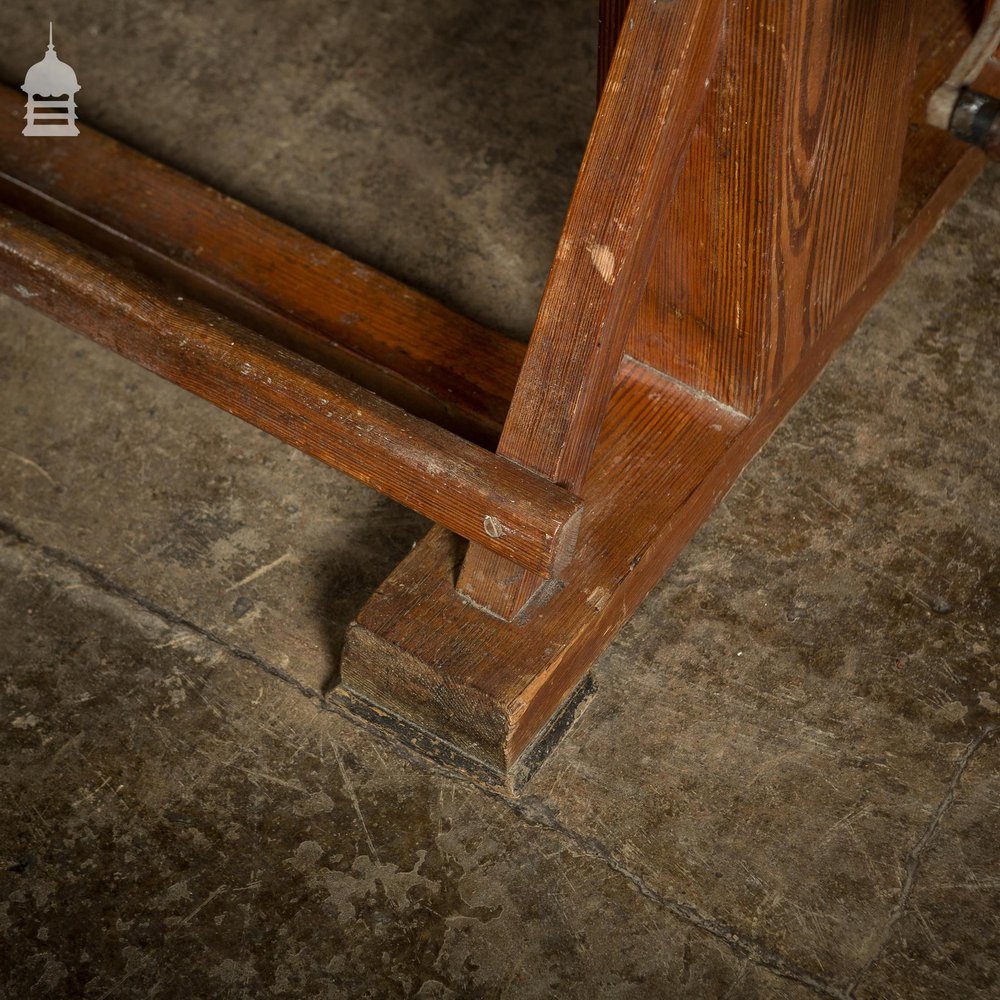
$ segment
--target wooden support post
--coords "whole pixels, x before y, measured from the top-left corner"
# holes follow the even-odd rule
[[[470,768],[516,783],[519,764],[537,753],[589,667],[768,435],[983,164],[982,154],[908,124],[909,93],[916,54],[913,13],[902,0],[873,5],[854,0],[835,5],[727,0],[727,33],[721,60],[673,200],[654,222],[659,240],[628,348],[642,360],[625,359],[581,493],[585,507],[576,556],[546,599],[512,621],[493,617],[463,598],[450,584],[464,548],[444,532],[433,530],[380,588],[349,630],[342,666],[342,689],[368,717],[394,718],[412,742],[429,748],[427,733],[441,740],[439,754],[463,754]],[[950,68],[935,41],[948,0],[936,0],[924,23],[926,59],[915,108]],[[943,24],[948,37],[968,35],[963,4],[953,0]],[[908,169],[898,192],[901,161]]]
[[[755,414],[786,380],[806,350],[820,336],[890,245],[916,53],[915,6],[911,0],[840,0],[836,3],[807,3],[797,0],[756,3],[728,0],[727,43],[674,198],[659,221],[659,240],[637,323],[627,349],[635,357],[745,413]]]
[[[599,109],[498,450],[500,454],[578,493],[587,473],[628,334],[632,328],[659,231],[657,225],[678,178],[719,51],[723,27],[722,6],[714,0],[681,0],[670,4],[633,0]],[[515,616],[540,585],[541,579],[491,552],[472,546],[463,565],[458,587],[470,600],[505,619]]]

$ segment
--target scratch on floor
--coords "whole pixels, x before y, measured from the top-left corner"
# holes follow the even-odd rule
[[[33,470],[46,479],[54,488],[58,488],[60,485],[41,465],[29,458],[6,448],[0,447],[0,451]]]
[[[92,789],[71,804],[71,809],[76,809],[80,804],[91,799],[99,792],[111,782],[111,775],[105,777],[101,784]]]
[[[853,998],[860,983],[882,956],[892,939],[896,926],[906,913],[923,856],[932,844],[943,820],[953,805],[962,778],[976,752],[989,740],[1000,731],[1000,726],[992,725],[980,732],[968,745],[956,764],[943,797],[931,817],[920,838],[909,853],[899,897],[889,915],[878,943],[870,957],[857,972],[847,988],[847,995]]]
[[[242,579],[226,588],[226,592],[229,592],[245,585],[259,578],[285,562],[294,561],[295,557],[292,552],[286,552],[275,560],[255,570]]]
[[[287,781],[267,772],[259,770],[253,770],[237,766],[237,769],[251,778],[256,778],[273,783],[304,795],[307,794],[306,790],[300,783]]]
[[[382,865],[364,818],[354,786],[344,767],[339,748],[331,736],[329,742],[332,749],[346,790],[363,829],[368,846],[372,856],[377,864]]]
[[[218,896],[227,890],[228,886],[223,885],[214,890],[180,922],[178,926],[186,926],[193,918],[198,913]]]

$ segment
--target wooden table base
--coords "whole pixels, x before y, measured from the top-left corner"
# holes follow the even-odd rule
[[[341,664],[340,695],[361,714],[393,729],[416,748],[493,781],[515,783],[542,754],[587,691],[587,671],[790,408],[984,164],[982,154],[921,123],[927,94],[943,80],[976,27],[962,0],[824,5],[793,2],[606,0],[601,23],[603,96],[531,342],[527,348],[83,126],[79,138],[54,142],[17,136],[0,147],[0,288],[438,522],[377,591],[349,629]],[[10,129],[24,117],[21,94],[0,90],[0,115]],[[978,85],[996,88],[1000,74],[994,61]]]
[[[552,743],[548,734],[573,708],[588,670],[794,404],[928,236],[940,218],[981,171],[980,157],[965,155],[827,332],[766,409],[751,419],[628,358],[623,364],[583,495],[585,510],[576,557],[562,580],[542,592],[522,620],[511,622],[481,612],[454,588],[466,545],[460,538],[436,526],[374,594],[349,629],[341,667],[341,682],[348,694],[370,704],[357,707],[362,714],[390,713],[448,745],[425,741],[419,748],[481,776],[516,785],[528,777]]]

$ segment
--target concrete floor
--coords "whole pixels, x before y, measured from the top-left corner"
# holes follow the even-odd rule
[[[516,799],[483,789],[407,754],[325,698],[349,618],[427,526],[420,518],[7,299],[0,304],[0,997],[428,997],[955,998],[1000,996],[1000,498],[1000,169],[981,179],[772,440],[594,670],[596,693],[582,717]],[[0,12],[0,77],[13,84],[42,53],[50,15],[60,55],[78,70],[83,118],[519,336],[529,328],[593,110],[593,4],[575,0],[526,7],[441,0],[432,3],[54,2]]]

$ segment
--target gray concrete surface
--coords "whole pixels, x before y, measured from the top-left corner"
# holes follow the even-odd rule
[[[325,698],[346,622],[427,525],[421,519],[5,298],[0,305],[0,997],[429,997],[952,998],[1000,996],[1000,558],[1000,170],[977,184],[776,435],[594,670],[598,690],[581,719],[516,799],[485,790],[407,754]],[[87,120],[519,336],[529,327],[592,112],[593,42],[590,3],[554,3],[533,10],[461,3],[138,3],[28,3],[0,14],[0,76],[12,83],[41,53],[50,10],[60,54],[77,68]]]

